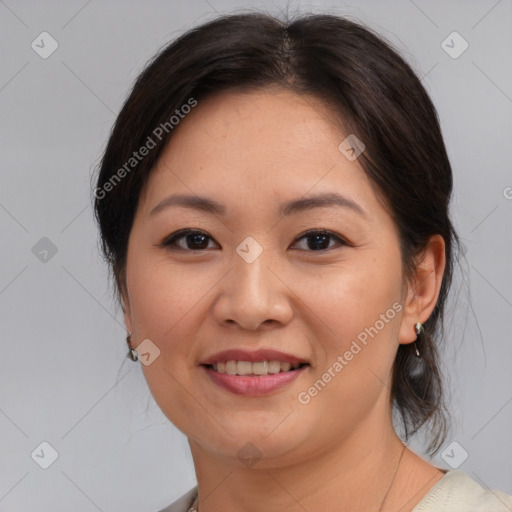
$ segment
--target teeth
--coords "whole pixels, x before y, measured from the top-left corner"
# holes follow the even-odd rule
[[[268,364],[268,372],[272,374],[277,373],[279,373],[281,368],[281,363],[278,361],[270,361]]]
[[[220,373],[226,373],[232,375],[262,375],[275,374],[281,372],[286,372],[298,368],[300,364],[293,365],[289,362],[271,361],[250,362],[248,361],[233,361],[221,362],[212,365],[214,370]]]
[[[292,365],[288,362],[281,362],[280,365],[281,371],[285,372],[290,370],[291,366]]]
[[[237,362],[235,361],[229,361],[225,363],[225,371],[227,374],[234,375],[237,373]]]
[[[264,375],[268,374],[268,364],[265,360],[264,362],[255,362],[248,365],[253,368],[251,368],[253,373],[257,375]],[[239,365],[241,364],[239,361]]]
[[[247,361],[238,361],[237,366],[237,374],[240,375],[248,375],[252,373],[252,363]]]

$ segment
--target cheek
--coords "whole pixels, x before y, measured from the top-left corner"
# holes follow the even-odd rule
[[[196,277],[184,275],[176,268],[172,268],[164,261],[151,261],[147,258],[134,254],[127,267],[127,281],[130,297],[133,331],[133,339],[138,343],[145,339],[150,339],[158,348],[161,354],[149,365],[142,365],[143,372],[154,399],[164,413],[178,429],[190,431],[190,425],[201,425],[205,421],[204,412],[191,401],[188,391],[194,387],[189,377],[197,370],[193,366],[193,334],[197,328],[197,314],[194,318],[194,306],[200,309],[200,298],[205,294]]]
[[[144,254],[139,255],[135,253],[127,269],[127,281],[130,297],[132,316],[135,331],[139,338],[144,337],[154,339],[156,343],[163,344],[165,340],[172,339],[174,330],[178,328],[185,317],[193,311],[194,307],[200,305],[201,298],[204,294],[205,281],[200,279],[195,272],[185,272],[177,266],[171,264],[162,257],[151,258]]]
[[[312,303],[312,309],[318,313],[331,333],[325,340],[332,340],[331,349],[340,350],[347,350],[353,341],[362,333],[360,338],[364,338],[364,333],[377,324],[379,335],[391,337],[399,319],[396,309],[400,300],[401,286],[401,272],[399,254],[393,253],[374,255],[369,252],[355,259],[352,263],[332,269],[322,277],[322,281],[306,291],[306,295]]]
[[[397,334],[400,317],[401,270],[393,255],[389,253],[388,257],[374,258],[360,258],[358,262],[327,275],[321,287],[316,286],[308,296],[314,312],[319,311],[320,321],[316,322],[319,329],[323,329],[320,323],[326,326],[325,334],[312,333],[319,357],[314,372],[302,390],[301,404],[309,400],[308,405],[298,407],[304,415],[314,410],[320,416],[324,410],[337,410],[339,414],[327,416],[324,427],[328,431],[350,430],[351,426],[362,420],[375,405],[387,384],[397,349]]]

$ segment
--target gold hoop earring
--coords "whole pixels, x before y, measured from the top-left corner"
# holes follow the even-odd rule
[[[134,349],[131,346],[131,333],[129,333],[126,338],[127,346],[128,344],[129,350],[127,356],[130,360],[135,361],[139,360],[138,359],[138,352]]]

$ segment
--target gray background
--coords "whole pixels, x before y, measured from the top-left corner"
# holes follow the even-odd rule
[[[150,1],[0,1],[1,68],[0,72],[1,160],[0,216],[2,257],[0,273],[0,511],[156,511],[196,484],[187,439],[168,422],[152,400],[139,365],[126,360],[123,320],[108,288],[106,268],[98,253],[96,228],[92,218],[90,181],[121,103],[145,62],[163,45],[191,27],[223,13],[255,7],[279,13],[286,3],[224,0]],[[449,384],[453,428],[445,447],[450,458],[435,457],[434,463],[448,468],[447,460],[460,462],[467,450],[468,456],[460,468],[485,485],[512,493],[512,351],[510,319],[512,315],[512,174],[510,170],[512,139],[512,1],[503,0],[444,2],[403,0],[391,2],[289,2],[290,11],[343,13],[374,28],[394,44],[422,78],[437,107],[455,176],[453,216],[467,253],[452,293],[444,362]],[[459,58],[453,60],[440,45],[451,32],[458,31],[470,46]],[[43,60],[30,45],[45,30],[60,44],[51,56]],[[38,466],[50,457],[48,449],[37,448],[46,440],[59,454],[48,470]],[[48,246],[48,237],[58,251],[43,253]],[[419,439],[413,445],[422,453]]]

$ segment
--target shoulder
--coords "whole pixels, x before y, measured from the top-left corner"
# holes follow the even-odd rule
[[[427,512],[431,511],[456,512],[508,512],[512,511],[512,496],[506,494],[500,491],[486,488],[481,485],[464,472],[459,470],[451,470],[446,473],[444,477],[440,479],[416,506],[412,512]]]
[[[190,506],[191,507],[197,493],[197,486],[196,486],[180,497],[180,498],[164,509],[163,509],[158,512],[187,512]]]

